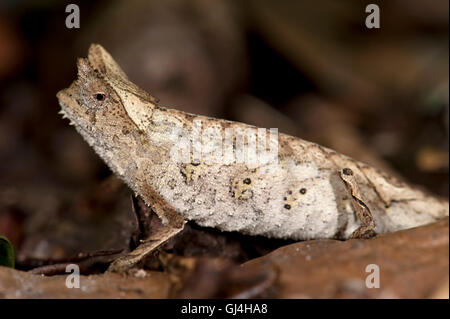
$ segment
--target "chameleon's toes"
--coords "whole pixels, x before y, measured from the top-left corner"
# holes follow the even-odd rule
[[[370,228],[368,228],[360,227],[354,231],[350,237],[350,239],[368,239],[372,238],[376,236],[376,233],[374,229]]]

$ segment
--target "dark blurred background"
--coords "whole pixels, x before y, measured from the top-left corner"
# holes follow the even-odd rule
[[[449,0],[337,1],[333,0],[303,1],[248,0],[76,1],[81,10],[81,29],[69,29],[65,27],[67,1],[0,0],[0,232],[10,238],[17,250],[20,265],[31,258],[61,258],[78,252],[121,247],[129,236],[130,192],[121,184],[69,124],[58,115],[57,91],[68,86],[76,78],[76,58],[86,56],[89,43],[100,43],[112,54],[133,82],[160,99],[161,105],[190,112],[245,122],[267,128],[276,127],[281,131],[324,145],[401,177],[438,195],[448,198],[449,69],[448,48]],[[365,7],[370,3],[378,3],[381,9],[381,29],[367,29]]]

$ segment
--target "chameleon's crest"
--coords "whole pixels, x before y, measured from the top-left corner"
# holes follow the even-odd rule
[[[97,44],[92,44],[89,49],[88,58],[90,65],[95,69],[102,73],[106,77],[112,77],[110,76],[121,78],[125,80],[128,80],[127,76],[116,62],[111,56],[101,45]]]
[[[89,74],[94,71],[90,65],[88,60],[84,58],[79,58],[77,61],[77,72],[78,78],[81,82],[83,79],[87,79]]]

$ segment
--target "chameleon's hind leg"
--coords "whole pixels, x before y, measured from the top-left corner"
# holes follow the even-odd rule
[[[352,201],[357,217],[361,224],[359,228],[354,231],[350,237],[352,239],[357,238],[368,239],[373,237],[376,235],[375,228],[375,223],[371,212],[367,205],[363,202],[362,197],[353,174],[352,170],[348,168],[344,168],[340,173],[342,179],[352,198]]]

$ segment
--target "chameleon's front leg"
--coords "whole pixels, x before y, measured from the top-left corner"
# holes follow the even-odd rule
[[[139,245],[132,251],[127,254],[120,257],[113,262],[108,269],[108,271],[115,272],[124,272],[135,266],[140,262],[148,255],[157,249],[168,240],[182,231],[186,222],[181,216],[176,213],[173,209],[163,202],[161,198],[157,197],[151,197],[154,201],[152,207],[147,208],[157,214],[156,215],[157,223],[153,223],[149,234],[145,235],[145,238],[139,239]],[[132,201],[134,214],[138,215],[141,213],[136,211],[136,207],[134,201]],[[139,220],[149,218],[149,216],[144,215],[137,218],[139,224]],[[155,192],[147,192],[147,194],[151,194]]]
[[[361,238],[366,239],[374,237],[376,235],[375,228],[375,223],[371,212],[367,205],[363,202],[361,194],[358,186],[355,179],[353,172],[350,168],[345,168],[340,172],[340,176],[344,183],[352,198],[352,202],[356,212],[357,217],[361,224],[359,228],[354,231],[350,237],[352,239],[357,238]]]

